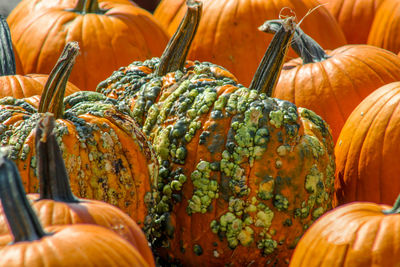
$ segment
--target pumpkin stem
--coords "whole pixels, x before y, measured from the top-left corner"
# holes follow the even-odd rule
[[[158,76],[163,76],[170,72],[173,72],[177,70],[182,70],[185,64],[188,53],[192,42],[197,31],[201,16],[202,12],[202,2],[198,0],[187,0],[187,11],[177,30],[169,41],[169,42],[160,59],[160,62],[154,74]]]
[[[9,225],[10,230],[14,237],[14,243],[18,242],[38,240],[47,235],[40,223],[35,213],[30,205],[25,193],[18,170],[14,162],[7,158],[6,153],[4,150],[0,152],[0,197],[4,213]]]
[[[302,31],[300,27],[296,27],[296,30],[291,45],[292,49],[296,52],[296,54],[302,58],[304,64],[319,62],[323,61],[329,58],[329,57],[321,46],[313,39]],[[270,33],[276,33],[281,26],[282,22],[281,20],[270,20],[268,30],[265,32]]]
[[[383,210],[382,213],[387,214],[385,215],[396,214],[400,214],[400,195],[399,195],[396,200],[392,208],[387,210]]]
[[[0,76],[14,75],[16,74],[16,70],[15,57],[12,45],[11,35],[10,32],[9,27],[6,20],[3,16],[0,16]]]
[[[71,190],[69,180],[68,173],[65,166],[60,149],[53,131],[55,124],[54,116],[50,113],[46,113],[38,122],[36,129],[35,143],[38,166],[37,170],[38,172],[37,176],[40,182],[40,199],[50,199],[70,203],[76,203],[80,200],[74,196]]]
[[[79,47],[77,42],[68,42],[65,47],[55,66],[49,75],[48,79],[46,83],[40,100],[38,112],[41,113],[49,112],[53,113],[56,119],[63,117],[64,109],[63,101],[65,93],[66,86],[73,66],[75,62],[75,59],[79,52]]]
[[[71,9],[67,9],[66,11],[74,12],[82,15],[89,14],[104,14],[108,11],[104,9],[101,9],[99,6],[98,0],[78,0],[75,6],[75,8]]]
[[[258,92],[267,94],[267,96],[271,97],[281,71],[288,48],[291,40],[295,31],[296,25],[293,17],[289,17],[281,21],[281,23],[269,45],[267,50],[262,59],[250,85],[249,88],[257,90]],[[268,33],[270,25],[270,21],[266,21],[263,25],[259,27],[259,30],[266,32],[267,31]]]

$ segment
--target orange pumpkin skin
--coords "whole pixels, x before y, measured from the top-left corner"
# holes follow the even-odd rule
[[[391,52],[376,47],[365,45],[347,45],[326,53],[331,57],[316,63],[303,64],[302,59],[298,58],[290,61],[285,64],[283,68],[276,88],[273,94],[274,97],[290,101],[294,103],[298,106],[304,107],[312,110],[322,117],[331,127],[335,143],[346,120],[356,106],[366,97],[372,92],[384,84],[400,80],[400,58]]]
[[[50,72],[65,44],[70,41],[77,41],[81,48],[81,54],[77,59],[69,80],[82,90],[89,90],[94,91],[98,83],[107,77],[115,70],[135,60],[142,60],[155,56],[160,56],[168,40],[168,36],[148,11],[142,9],[131,4],[126,4],[110,2],[105,2],[99,5],[107,11],[103,14],[83,14],[67,11],[61,7],[55,7],[36,12],[19,20],[10,22],[10,28],[14,43],[21,60],[24,73],[42,73],[46,74]],[[27,29],[26,25],[30,25]]]
[[[307,267],[326,266],[335,267],[350,266],[354,267],[375,266],[398,266],[400,259],[400,253],[399,226],[400,214],[394,214],[387,215],[382,212],[388,210],[388,206],[364,202],[355,202],[337,208],[325,214],[313,224],[301,239],[296,248],[293,256],[291,260],[290,267]]]
[[[400,29],[400,1],[396,0],[384,0],[380,6],[373,21],[371,29],[369,34],[367,43],[371,45],[378,46],[396,53],[400,52],[400,40],[398,40],[398,33]]]
[[[278,18],[282,8],[289,7],[294,11],[299,21],[311,9],[318,5],[317,1],[313,0],[300,1],[296,0],[280,0],[268,1],[260,0],[252,1],[248,0],[242,1],[236,0],[224,1],[204,0],[203,17],[189,53],[188,58],[193,60],[206,61],[225,67],[236,76],[241,83],[248,87],[266,49],[264,45],[271,41],[272,36],[261,33],[257,30],[258,25],[262,25],[263,21]],[[333,49],[347,43],[340,27],[330,13],[323,7],[319,7],[301,23],[301,27],[326,48]],[[186,10],[184,0],[162,0],[153,15],[167,28],[169,34],[174,33]],[[294,51],[289,52],[289,57],[295,57]]]
[[[333,15],[338,22],[347,40],[347,44],[366,44],[371,27],[376,13],[383,0],[319,0],[320,3],[324,5],[329,12]]]
[[[361,102],[350,115],[343,128],[335,148],[337,168],[335,176],[335,186],[336,196],[338,204],[347,203],[353,201],[368,201],[387,204],[393,203],[400,191],[400,183],[399,179],[395,179],[400,171],[400,165],[397,155],[400,151],[400,130],[398,126],[400,122],[399,110],[400,106],[400,82],[394,82],[381,87],[375,91]]]

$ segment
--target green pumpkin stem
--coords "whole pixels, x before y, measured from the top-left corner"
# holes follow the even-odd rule
[[[0,76],[15,75],[16,73],[16,67],[14,51],[13,50],[11,36],[9,27],[6,20],[3,16],[0,16]]]
[[[187,11],[177,30],[170,40],[160,59],[160,62],[156,71],[155,70],[155,75],[159,76],[163,76],[170,72],[173,72],[177,70],[182,70],[185,64],[188,53],[192,42],[197,31],[201,16],[202,12],[202,2],[197,0],[187,0]]]
[[[36,129],[35,143],[37,159],[37,175],[40,182],[40,199],[50,199],[70,203],[75,203],[79,202],[79,199],[75,197],[71,190],[70,186],[68,173],[66,169],[60,149],[53,131],[55,124],[54,116],[50,113],[46,113],[38,122]]]
[[[40,223],[35,213],[30,205],[25,193],[18,170],[14,162],[7,158],[4,152],[0,152],[0,197],[4,213],[9,225],[11,232],[14,237],[14,243],[19,242],[38,240],[47,235]]]
[[[107,10],[101,9],[99,6],[98,0],[78,0],[74,8],[72,9],[67,9],[67,11],[74,12],[82,15],[89,14],[103,14],[107,12]]]
[[[319,62],[323,61],[329,58],[329,57],[321,46],[313,39],[302,31],[301,28],[297,27],[291,45],[292,49],[296,52],[296,54],[302,58],[304,64]],[[269,22],[268,33],[276,33],[281,26],[281,20],[271,20]]]
[[[53,113],[56,119],[63,117],[64,109],[63,101],[65,93],[66,86],[73,66],[75,62],[75,59],[79,52],[79,47],[77,42],[68,42],[65,47],[63,51],[55,66],[49,75],[48,79],[46,83],[40,100],[38,112],[40,113],[44,113],[48,112]]]
[[[296,25],[293,18],[289,17],[281,21],[281,25],[275,34],[269,45],[267,50],[263,57],[257,70],[249,87],[251,89],[257,90],[258,92],[267,94],[267,96],[271,97],[279,77],[289,45],[295,31]],[[266,21],[258,30],[265,31],[269,31],[270,21]]]
[[[383,210],[382,212],[387,215],[396,214],[400,214],[400,195],[399,195],[396,200],[392,208],[387,210]]]

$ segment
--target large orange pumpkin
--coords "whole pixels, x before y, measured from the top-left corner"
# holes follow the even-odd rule
[[[400,172],[400,161],[398,155],[400,152],[400,82],[394,82],[381,87],[366,98],[355,108],[344,125],[335,148],[337,168],[335,184],[336,196],[339,204],[347,203],[353,201],[370,201],[376,203],[383,203],[388,204],[393,203],[400,191],[400,181],[397,177]]]
[[[298,108],[291,103],[268,97],[276,82],[295,26],[292,18],[287,19],[285,25],[273,39],[256,73],[250,89],[238,84],[235,77],[225,69],[212,63],[184,61],[196,28],[190,21],[198,23],[199,1],[189,1],[189,11],[179,29],[171,40],[161,59],[155,58],[141,62],[135,62],[121,69],[99,85],[98,90],[113,95],[122,103],[127,102],[157,152],[161,166],[155,205],[151,210],[146,222],[146,231],[154,248],[164,260],[181,263],[185,266],[242,266],[287,265],[295,244],[308,226],[325,211],[331,208],[331,202],[334,170],[333,145],[328,125],[310,110]]]
[[[277,98],[290,101],[299,106],[311,109],[323,118],[331,126],[334,141],[336,141],[347,118],[359,103],[372,92],[384,84],[400,80],[400,58],[389,51],[377,47],[366,45],[348,45],[340,47],[332,51],[324,51],[317,43],[298,28],[293,39],[292,45],[301,57],[287,62],[284,66],[276,88],[272,95]]]
[[[230,70],[245,87],[249,85],[260,61],[265,53],[265,44],[270,42],[272,38],[257,31],[257,27],[265,21],[277,18],[281,13],[282,8],[291,8],[299,20],[305,16],[309,10],[319,5],[316,0],[276,0],[272,1],[258,0],[232,0],[226,1],[204,0],[204,11],[203,18],[189,53],[189,59],[211,62],[222,66]],[[301,24],[306,31],[326,48],[332,49],[344,45],[346,41],[342,31],[334,18],[322,5],[305,18]],[[153,15],[166,27],[171,35],[177,28],[185,12],[185,0],[162,0]],[[289,53],[289,56],[294,57],[295,53]]]
[[[39,107],[32,105],[30,99],[16,99],[11,97],[0,99],[0,135],[1,145],[9,145],[12,149],[12,159],[16,162],[19,169],[27,192],[37,192],[39,188],[36,170],[37,162],[34,145],[35,135],[34,127],[44,112],[52,112],[56,119],[56,134],[61,146],[65,163],[69,174],[72,190],[78,197],[101,200],[117,206],[127,213],[138,222],[142,222],[147,213],[147,203],[152,200],[146,197],[157,178],[158,167],[153,150],[148,143],[147,139],[130,116],[129,110],[115,101],[95,92],[85,91],[77,92],[63,99],[66,81],[71,70],[74,58],[78,52],[77,43],[68,43],[60,60],[54,70],[63,70],[52,72],[40,100]]]
[[[3,154],[0,158],[0,197],[3,211],[7,219],[11,234],[0,235],[0,267],[41,266],[127,266],[149,266],[137,250],[123,238],[106,228],[94,225],[71,225],[55,226],[43,229],[26,196],[15,164]]]
[[[346,37],[348,44],[366,44],[371,27],[376,13],[379,7],[383,0],[319,0],[320,3],[324,5],[331,14],[335,17],[344,33]]]
[[[168,40],[168,36],[148,11],[135,6],[129,3],[103,2],[99,5],[96,0],[78,0],[74,9],[67,9],[62,6],[49,8],[36,8],[35,12],[31,12],[23,18],[18,18],[9,23],[15,47],[20,56],[24,73],[42,73],[46,74],[50,72],[65,44],[70,41],[77,41],[81,48],[81,55],[77,60],[75,67],[71,74],[70,81],[81,89],[94,91],[98,82],[106,78],[115,70],[135,60],[141,60],[161,54]],[[26,13],[20,8],[21,13]]]
[[[298,244],[291,260],[290,267],[312,267],[323,266],[336,267],[349,266],[354,267],[377,266],[399,266],[400,260],[400,239],[399,235],[400,227],[399,223],[400,219],[400,198],[390,210],[389,206],[366,202],[356,202],[339,207],[327,213],[315,222],[304,235]]]
[[[367,44],[373,45],[389,50],[397,54],[400,50],[400,41],[398,37],[398,33],[400,29],[400,0],[384,0],[377,11],[369,34]]]

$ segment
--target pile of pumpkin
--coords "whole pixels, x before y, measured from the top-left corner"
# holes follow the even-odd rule
[[[128,0],[22,0],[6,19],[0,18],[0,239],[0,266],[346,266],[397,266],[400,262],[399,212],[400,164],[396,156],[400,151],[400,66],[396,35],[390,32],[398,25],[396,12],[389,18],[386,14],[397,10],[400,0],[321,0],[263,1],[167,0],[146,2],[151,10],[157,5],[153,14]]]

